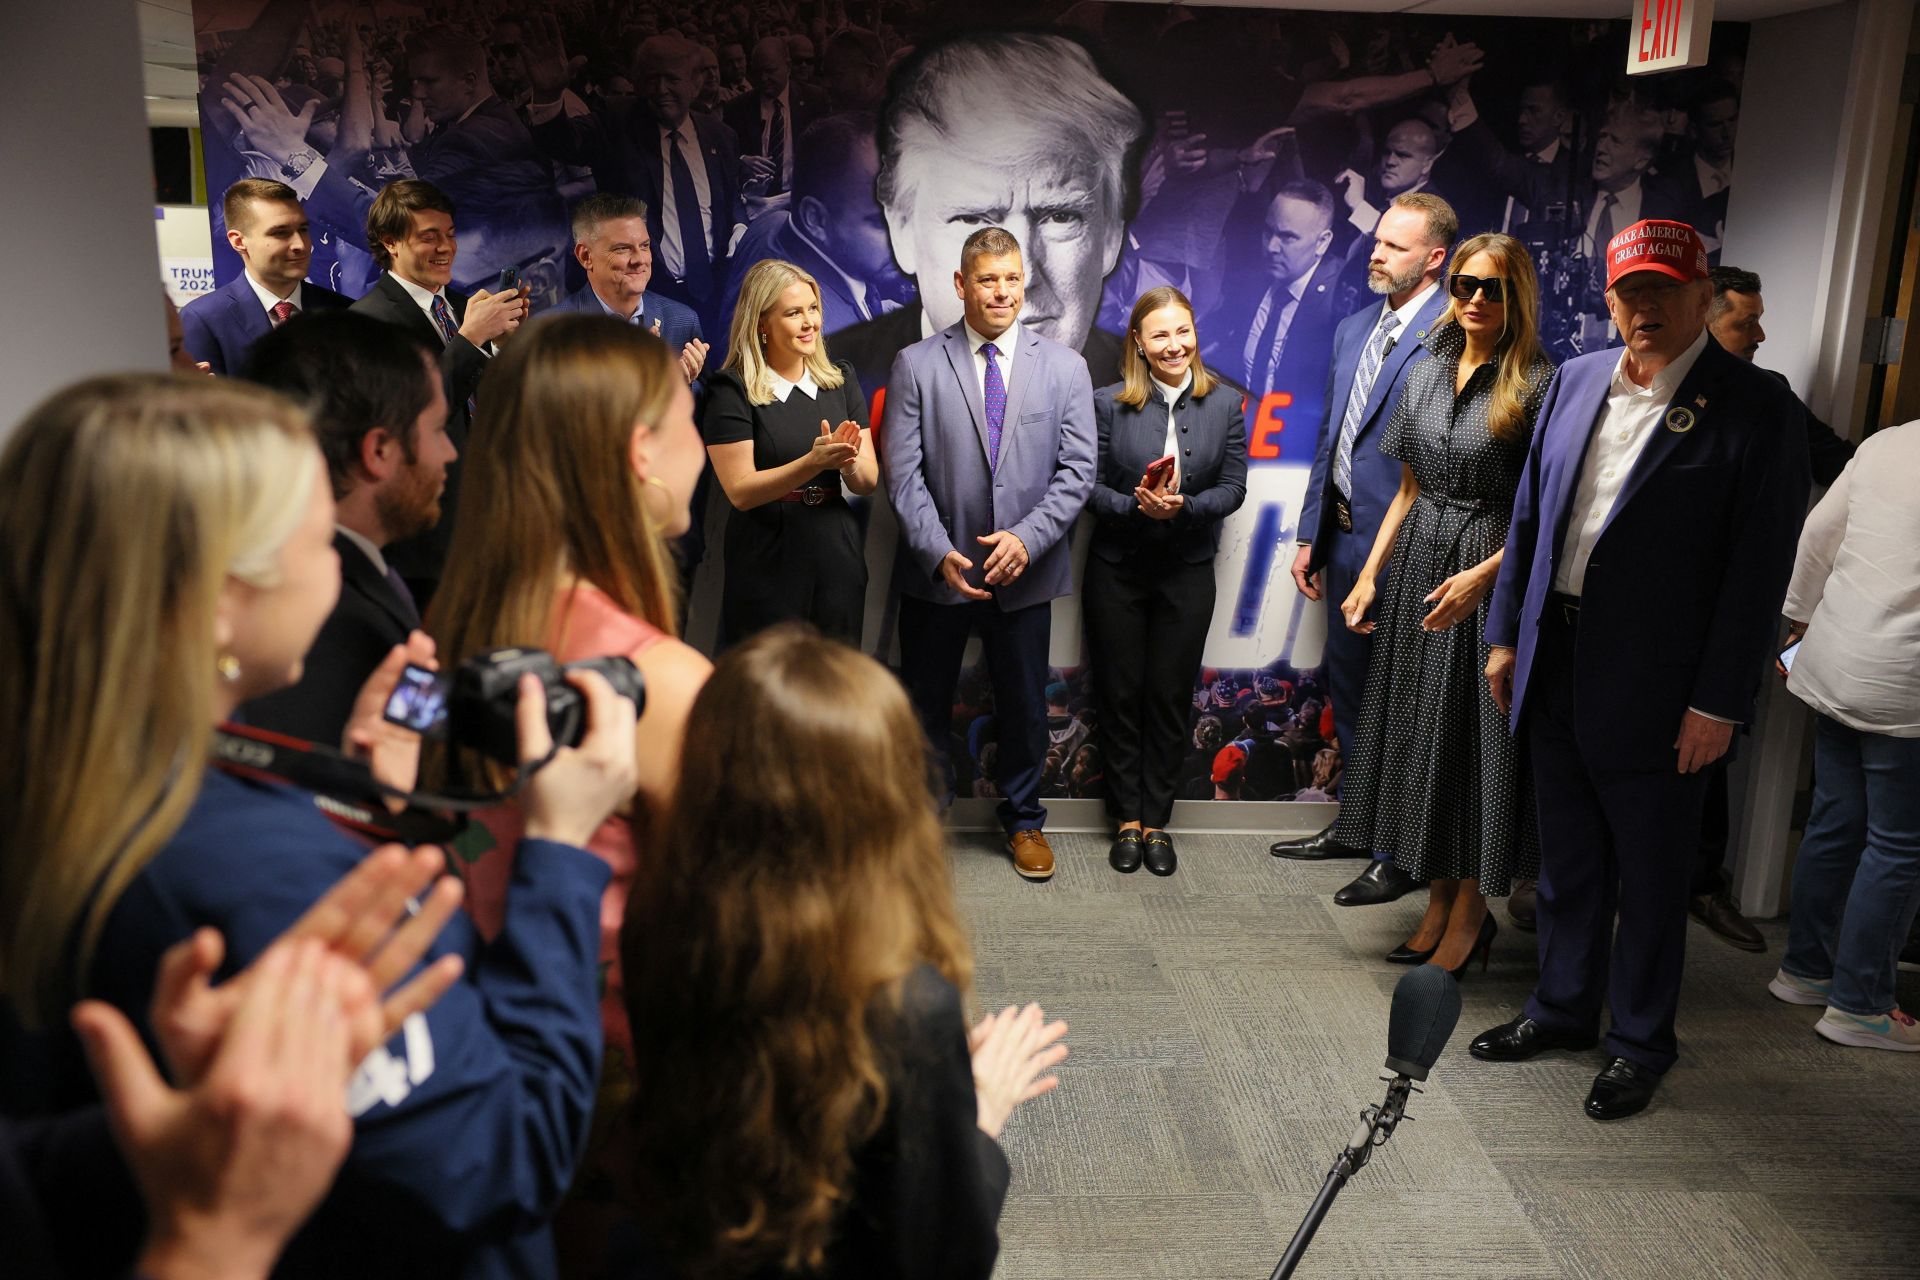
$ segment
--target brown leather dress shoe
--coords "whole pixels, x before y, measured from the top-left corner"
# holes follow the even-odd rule
[[[1007,842],[1017,872],[1027,880],[1044,881],[1051,878],[1055,870],[1054,854],[1043,832],[1039,830],[1021,830],[1010,834]]]
[[[1507,915],[1518,928],[1530,932],[1537,931],[1537,890],[1535,881],[1525,880],[1515,880],[1507,904]]]
[[[1758,930],[1738,909],[1726,891],[1692,897],[1689,902],[1689,914],[1696,920],[1707,926],[1714,933],[1740,949],[1752,952],[1763,952],[1766,946],[1764,938]]]

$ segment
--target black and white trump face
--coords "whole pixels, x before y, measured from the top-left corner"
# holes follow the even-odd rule
[[[1050,159],[1037,160],[1028,148],[1005,164],[963,152],[917,129],[903,150],[894,204],[885,210],[893,253],[904,272],[919,279],[922,305],[936,332],[961,319],[960,299],[935,283],[959,260],[965,238],[984,227],[999,226],[1010,232],[1023,247],[1027,280],[1022,323],[1078,351],[1094,324],[1104,278],[1116,261],[1125,228],[1119,210],[1118,179],[1099,158],[1075,155],[1065,141]]]

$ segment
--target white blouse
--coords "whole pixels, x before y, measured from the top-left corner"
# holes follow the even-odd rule
[[[1789,675],[1788,690],[1818,711],[1856,730],[1903,738],[1920,737],[1920,482],[1920,421],[1882,430],[1868,439],[1805,522],[1785,606],[1789,619],[1810,624]]]

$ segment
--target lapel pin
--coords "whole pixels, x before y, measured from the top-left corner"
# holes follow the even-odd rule
[[[1696,422],[1696,416],[1692,410],[1682,407],[1676,407],[1669,410],[1665,418],[1665,426],[1670,431],[1680,435],[1692,430]]]
[[[1708,401],[1706,396],[1703,394],[1696,396],[1694,403],[1696,407],[1703,410],[1706,408]]]

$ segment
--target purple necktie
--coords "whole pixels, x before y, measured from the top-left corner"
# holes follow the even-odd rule
[[[997,360],[999,353],[992,342],[982,344],[980,350],[985,357],[984,401],[990,462],[990,469],[996,470],[1002,435],[1006,403],[1006,388]]]
[[[415,598],[403,578],[395,568],[388,566],[385,576],[397,597],[404,606],[404,611],[411,625],[417,627],[421,622]]]

